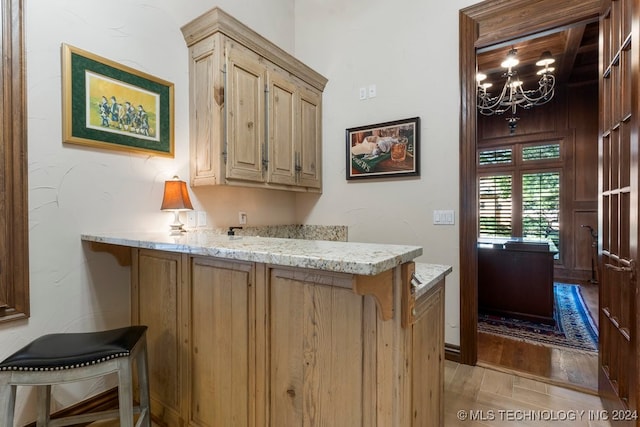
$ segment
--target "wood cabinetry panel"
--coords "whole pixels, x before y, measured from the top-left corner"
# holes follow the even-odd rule
[[[270,182],[291,185],[295,185],[295,155],[294,148],[296,135],[294,134],[297,115],[296,87],[290,79],[276,71],[270,73],[269,84],[270,110],[269,108],[270,131],[269,150],[270,148],[269,165]]]
[[[444,279],[415,301],[415,323],[403,328],[398,314],[385,321],[371,295],[363,296],[354,292],[354,285],[362,276],[297,268],[292,268],[142,249],[132,249],[132,323],[147,324],[153,417],[160,425],[211,427],[321,426],[342,427],[394,426],[442,426],[444,339]],[[400,268],[395,268],[374,283],[393,290],[393,311],[400,314],[400,286],[411,286],[401,281]]]
[[[321,94],[309,88],[300,92],[300,149],[299,159],[300,177],[300,184],[308,187],[321,188],[321,145],[322,141],[321,130]]]
[[[221,40],[219,36],[211,36],[201,42],[190,50],[191,57],[190,66],[190,111],[207,111],[211,113],[207,115],[198,114],[190,115],[190,127],[193,134],[190,143],[190,153],[191,185],[212,185],[220,182],[223,164],[221,160],[223,149],[221,145],[223,138],[222,116],[224,99],[224,84],[220,61]],[[210,85],[197,85],[196,82],[210,80]]]
[[[321,186],[321,95],[326,83],[326,79],[218,8],[215,8],[181,28],[191,55],[190,75],[191,185],[216,185],[223,184],[300,191],[320,192]]]
[[[148,325],[147,337],[149,360],[149,376],[153,415],[171,425],[180,425],[183,398],[182,375],[183,358],[181,346],[182,338],[182,329],[179,321],[182,310],[181,306],[182,300],[181,295],[183,275],[181,265],[181,255],[157,251],[143,250],[134,250],[133,271],[132,320],[134,324]]]
[[[241,427],[254,425],[253,386],[255,359],[255,342],[253,278],[251,265],[200,258],[194,258],[192,262],[191,310],[191,349],[190,353],[191,385],[190,421],[199,426],[228,426]]]
[[[265,67],[260,62],[258,57],[250,52],[237,46],[233,46],[228,49],[228,65],[227,72],[229,93],[233,95],[228,99],[227,134],[227,178],[244,179],[254,181],[264,181],[262,160],[263,156],[265,132],[264,128],[265,94]]]
[[[323,425],[353,427],[362,425],[363,379],[363,297],[356,295],[349,289],[320,284],[293,277],[288,271],[275,270],[270,274],[271,316],[270,322],[271,340],[270,348],[271,358],[270,380],[271,384],[271,414],[270,425],[277,426]]]
[[[413,335],[412,360],[413,378],[418,380],[412,382],[412,417],[416,420],[429,420],[432,426],[444,425],[444,293],[444,282],[434,288],[431,294],[422,298],[416,308],[419,313],[412,330]],[[440,413],[439,417],[433,416]]]

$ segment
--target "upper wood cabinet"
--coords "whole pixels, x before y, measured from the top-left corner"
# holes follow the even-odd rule
[[[217,7],[181,27],[190,53],[190,163],[191,185],[236,185],[304,191],[322,192],[322,135],[321,131],[322,93],[328,80]]]

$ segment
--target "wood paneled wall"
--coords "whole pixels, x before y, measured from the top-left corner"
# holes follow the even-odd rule
[[[556,89],[556,98],[546,105],[527,110],[519,110],[517,114],[519,118],[515,135],[510,137],[506,119],[508,114],[497,116],[478,116],[478,147],[493,145],[502,141],[507,142],[511,139],[528,139],[537,135],[547,138],[551,135],[570,135],[565,153],[566,170],[563,176],[561,192],[561,205],[564,212],[561,228],[562,238],[561,261],[556,264],[554,275],[556,281],[580,282],[592,279],[592,241],[589,229],[581,225],[588,225],[597,231],[598,219],[597,198],[598,170],[598,87],[595,81],[591,83],[562,86]]]

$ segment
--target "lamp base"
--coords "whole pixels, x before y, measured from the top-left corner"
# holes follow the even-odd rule
[[[170,235],[179,235],[186,232],[184,228],[184,224],[180,222],[179,215],[179,211],[175,210],[177,211],[174,211],[174,221],[170,226]]]

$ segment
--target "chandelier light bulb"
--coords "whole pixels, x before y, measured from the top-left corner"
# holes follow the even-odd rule
[[[516,56],[517,56],[517,50],[515,49],[511,49],[507,55],[506,59],[501,63],[501,67],[508,69],[510,69],[515,66],[519,64],[519,61]]]
[[[544,51],[541,56],[539,60],[536,62],[536,66],[539,66],[546,67],[551,64],[552,64],[556,61],[555,60],[551,54],[550,51]]]
[[[546,67],[544,68],[543,68],[538,71],[537,70],[537,75],[540,75],[547,74],[551,73],[555,71],[555,68],[553,67]]]

